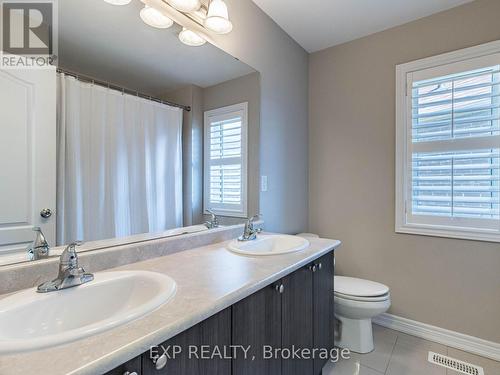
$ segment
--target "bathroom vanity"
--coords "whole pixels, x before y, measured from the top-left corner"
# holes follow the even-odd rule
[[[182,237],[148,241],[141,245],[133,245],[117,250],[112,248],[92,253],[84,253],[80,259],[87,272],[94,272],[97,281],[110,278],[117,284],[119,275],[134,275],[135,280],[146,280],[141,275],[146,272],[169,278],[175,282],[175,293],[167,301],[148,313],[126,322],[64,343],[41,346],[37,348],[0,351],[0,374],[5,375],[31,374],[35,368],[51,369],[51,375],[77,374],[82,375],[113,374],[190,374],[320,374],[325,360],[267,359],[263,359],[262,352],[264,344],[272,348],[331,349],[333,345],[333,291],[334,251],[341,243],[335,240],[310,238],[307,246],[299,251],[276,255],[244,255],[231,251],[230,247],[242,230],[241,225]],[[101,298],[104,289],[90,282],[83,286],[32,297],[41,305],[47,297],[62,300],[67,293],[75,295],[67,310],[71,312],[61,329],[61,336],[74,325],[101,315],[117,297]],[[56,259],[38,264],[26,264],[0,271],[0,281],[9,279],[12,275],[37,274],[39,281],[45,281],[58,264]],[[191,345],[202,357],[202,348],[210,353],[218,349],[225,358],[216,355],[211,359],[196,359],[196,355],[188,355]],[[50,314],[36,313],[34,317],[51,323],[53,314],[48,309],[37,309]],[[173,358],[171,350],[168,358],[162,357],[163,348],[181,347],[182,351]],[[3,333],[3,340],[13,340],[24,331],[8,330]],[[162,249],[163,255],[152,258],[144,258],[152,248]],[[281,235],[262,234],[260,239],[268,241],[280,240]],[[234,357],[231,347],[248,347],[248,359],[244,357],[240,348]],[[141,282],[130,286],[130,290],[149,286]],[[34,331],[33,339],[45,337],[47,333]],[[112,262],[129,261],[125,264],[110,266]],[[128,305],[130,300],[125,292],[124,304]],[[8,294],[0,296],[0,301],[10,298]],[[100,293],[95,296],[92,287]]]
[[[162,348],[182,347],[183,351],[174,358],[152,358],[150,350],[107,373],[107,375],[120,375],[134,372],[139,375],[168,374],[209,374],[228,375],[232,374],[245,375],[272,375],[285,374],[290,375],[321,374],[322,368],[326,361],[318,358],[313,360],[293,359],[264,359],[263,347],[267,344],[275,349],[296,347],[333,349],[333,292],[334,258],[333,251],[324,255],[207,319],[161,344],[158,350],[158,357],[164,354]],[[209,360],[192,358],[201,354],[201,346],[206,346],[208,356],[219,348],[224,358],[216,358]],[[244,352],[235,346],[251,347],[246,357]],[[192,350],[190,359],[189,346],[198,348],[196,352]],[[172,349],[166,355],[173,356]],[[235,349],[229,350],[232,345]]]

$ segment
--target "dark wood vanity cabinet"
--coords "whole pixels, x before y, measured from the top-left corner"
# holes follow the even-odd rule
[[[277,282],[250,296],[232,307],[232,345],[251,345],[254,350],[256,359],[251,361],[240,358],[233,360],[233,375],[275,375],[284,374],[289,375],[320,374],[327,360],[321,359],[263,359],[262,350],[265,345],[276,349],[283,348],[317,348],[332,349],[334,345],[334,317],[333,298],[334,262],[333,253],[328,253],[314,262],[298,270]]]
[[[313,312],[314,308],[313,303],[313,266],[311,265],[296,271],[283,279],[283,283],[284,289],[282,295],[282,348],[287,349],[292,353],[294,348],[313,348]],[[292,375],[312,374],[313,368],[313,361],[309,359],[298,359],[292,358],[282,360],[282,370],[281,374]]]
[[[322,348],[330,350],[334,348],[334,331],[335,327],[334,306],[334,253],[328,253],[314,262],[317,271],[313,273],[313,342],[313,348]],[[321,374],[323,367],[327,360],[316,358],[314,361],[314,375]]]
[[[250,374],[281,374],[281,360],[277,359],[265,359],[263,350],[265,345],[275,348],[281,347],[282,339],[282,304],[280,291],[281,281],[264,288],[236,304],[232,308],[232,339],[233,345],[251,346],[251,352],[252,360],[241,358],[235,358],[232,364],[233,374],[239,374],[243,375]]]
[[[327,359],[284,359],[280,357],[273,359],[265,358],[264,348],[278,349],[306,348],[330,349],[334,348],[334,307],[333,303],[334,257],[331,252],[250,296],[162,344],[165,347],[179,346],[184,350],[174,358],[168,359],[166,366],[158,371],[148,352],[137,358],[106,375],[123,375],[127,371],[141,373],[136,367],[137,361],[142,362],[141,370],[143,375],[253,375],[257,374],[262,375],[320,375]],[[216,358],[211,360],[189,357],[189,346],[212,348],[217,347],[222,349],[240,345],[244,347],[251,346],[246,359],[242,350],[233,351],[233,360]]]
[[[158,371],[154,362],[152,361],[150,352],[143,353],[142,364],[142,375],[170,375],[174,374],[199,375],[209,375],[213,374],[222,375],[231,375],[231,360],[221,358],[203,359],[217,347],[223,349],[224,347],[229,348],[231,344],[231,308],[228,308],[165,342],[160,347],[160,353],[162,353],[164,348],[170,348],[169,353],[171,358],[167,360],[165,367]],[[183,350],[174,357],[173,353],[174,347]],[[202,346],[208,349],[208,353],[202,353]]]

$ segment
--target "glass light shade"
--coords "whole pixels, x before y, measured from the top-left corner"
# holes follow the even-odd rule
[[[207,17],[204,22],[205,27],[210,30],[218,34],[226,34],[232,31],[233,26],[229,19],[227,6],[223,0],[212,0],[209,6]]]
[[[206,40],[196,33],[191,30],[184,28],[183,29],[179,34],[179,38],[181,42],[189,46],[200,46],[205,44]]]
[[[193,12],[199,9],[201,6],[200,0],[168,0],[168,3],[178,10],[184,12]]]
[[[103,0],[106,2],[113,5],[127,5],[132,1],[130,0]]]
[[[173,21],[155,9],[146,5],[140,12],[140,16],[143,21],[148,25],[152,27],[163,29],[169,28],[173,25]]]

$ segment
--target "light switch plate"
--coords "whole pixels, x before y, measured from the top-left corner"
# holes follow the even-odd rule
[[[263,192],[267,192],[268,190],[268,177],[266,176],[261,176],[261,191]]]

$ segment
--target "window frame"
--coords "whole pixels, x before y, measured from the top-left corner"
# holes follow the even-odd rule
[[[248,217],[248,102],[245,102],[214,109],[204,112],[204,139],[203,143],[204,151],[204,158],[203,163],[204,167],[203,188],[203,210],[204,214],[209,214],[208,209],[218,215],[227,217],[244,218]],[[210,180],[210,167],[215,164],[222,164],[220,163],[211,163],[210,154],[210,128],[211,120],[215,117],[223,118],[237,113],[241,116],[242,120],[241,131],[241,184],[242,188],[241,195],[242,200],[241,209],[237,210],[225,208],[224,203],[217,207],[212,207],[209,200]]]
[[[396,194],[395,217],[395,233],[401,233],[495,242],[500,242],[500,219],[497,225],[486,228],[475,226],[482,219],[460,218],[449,218],[447,225],[444,220],[430,216],[422,216],[416,219],[416,215],[411,215],[412,173],[412,124],[411,120],[412,102],[412,83],[433,76],[446,75],[476,69],[479,62],[494,65],[500,64],[500,40],[489,43],[407,63],[396,66],[396,142],[395,165],[396,169],[395,190]],[[459,150],[460,143],[470,145],[475,144],[478,148],[485,147],[490,147],[492,141],[485,139],[490,137],[479,137],[475,139],[458,139],[448,143],[453,144],[450,151]],[[500,140],[500,135],[495,137]],[[496,147],[500,147],[500,141]]]

